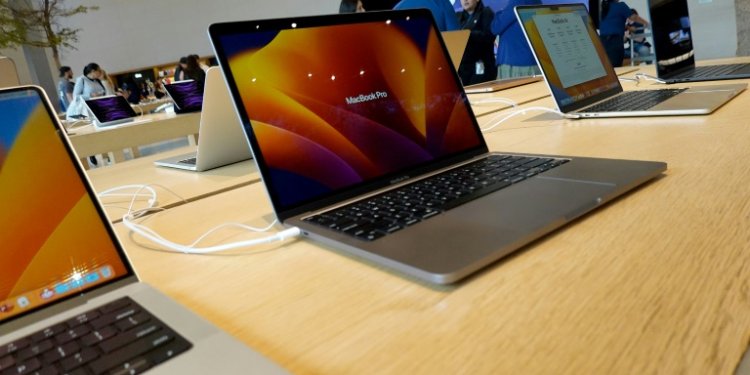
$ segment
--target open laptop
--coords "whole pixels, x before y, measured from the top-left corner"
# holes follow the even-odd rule
[[[0,374],[134,374],[151,369],[150,373],[171,374],[189,373],[206,374],[284,373],[278,366],[138,279],[98,201],[94,192],[44,93],[40,88],[27,86],[0,90],[0,192],[1,211],[0,252]]]
[[[174,103],[175,113],[185,113],[201,111],[202,107],[204,94],[197,82],[193,80],[183,80],[164,85],[165,90]]]
[[[137,115],[131,106],[123,96],[114,95],[109,96],[93,98],[84,101],[90,113],[94,125],[98,128],[106,128],[118,125],[129,124],[148,121],[148,119],[139,119],[137,122],[135,119]]]
[[[667,83],[690,82],[750,78],[750,63],[736,64],[710,65],[696,67],[690,19],[687,0],[649,0],[650,15],[652,20],[652,26],[657,75],[659,79]]]
[[[276,216],[285,226],[296,226],[310,239],[427,281],[442,284],[455,282],[663,172],[666,163],[570,157],[490,153],[456,72],[450,68],[449,58],[429,10],[407,10],[212,24],[209,28],[210,37],[247,135]],[[316,49],[298,49],[298,45],[315,45]],[[289,59],[289,50],[295,51],[295,59]]]
[[[618,117],[710,114],[745,89],[747,84],[733,84],[673,89],[624,91],[599,39],[587,10],[582,4],[519,6],[515,8],[516,15],[552,95],[560,111],[582,117]]]
[[[232,100],[219,67],[210,67],[206,73],[205,88],[199,130],[198,144],[196,152],[191,153],[160,160],[153,162],[159,166],[170,167],[194,171],[202,171],[249,159],[252,157],[243,129],[232,104]]]

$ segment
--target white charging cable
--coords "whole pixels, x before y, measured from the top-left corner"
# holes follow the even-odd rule
[[[543,107],[534,106],[532,107],[525,108],[506,114],[497,115],[488,121],[490,125],[480,128],[481,132],[487,132],[491,130],[512,118],[518,116],[527,114],[529,112],[536,112],[534,111],[552,113],[560,116],[564,118],[573,119],[577,119],[581,117],[579,115],[571,114],[567,114],[562,112],[554,109]]]
[[[131,200],[127,212],[122,218],[123,225],[135,233],[165,248],[164,251],[192,254],[206,254],[275,242],[297,237],[301,235],[301,230],[296,227],[286,229],[273,235],[261,238],[240,241],[226,244],[204,247],[196,246],[210,235],[224,228],[234,227],[253,232],[267,232],[277,223],[277,219],[265,227],[259,228],[239,223],[226,223],[213,228],[204,233],[191,243],[186,245],[176,243],[165,238],[146,226],[135,222],[139,218],[150,212],[163,211],[163,208],[155,207],[157,200],[156,190],[151,186],[159,186],[179,197],[177,194],[165,187],[158,185],[125,185],[103,191],[98,194],[99,197],[116,196],[130,196]],[[148,207],[140,210],[133,210],[133,207],[138,198],[148,197]],[[131,193],[118,193],[122,190],[137,189]]]
[[[642,81],[652,81],[663,84],[667,84],[665,83],[667,82],[659,78],[648,74],[642,73],[636,73],[635,76],[635,80],[639,83]]]

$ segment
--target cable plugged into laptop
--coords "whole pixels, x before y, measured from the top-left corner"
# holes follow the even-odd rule
[[[533,106],[514,111],[510,113],[503,115],[496,116],[492,118],[487,126],[480,128],[482,132],[487,132],[491,130],[505,122],[510,119],[518,116],[527,114],[529,112],[543,112],[552,113],[560,116],[567,119],[578,119],[582,116],[575,114],[567,114],[555,109],[544,107]]]
[[[164,251],[191,254],[207,254],[283,241],[301,236],[301,230],[295,226],[265,237],[239,241],[226,244],[202,247],[197,246],[208,236],[222,229],[233,227],[256,233],[266,232],[277,224],[277,219],[264,228],[258,228],[240,223],[226,223],[213,228],[204,233],[191,243],[186,245],[173,242],[165,238],[146,226],[135,221],[152,212],[164,211],[164,208],[156,207],[157,199],[157,194],[152,185],[126,185],[102,191],[98,195],[99,197],[124,196],[130,196],[131,200],[127,212],[122,218],[122,223],[130,230],[155,244],[162,246]],[[148,207],[138,210],[133,210],[133,206],[139,198],[147,198]],[[127,193],[119,193],[119,191],[137,189],[133,192]]]

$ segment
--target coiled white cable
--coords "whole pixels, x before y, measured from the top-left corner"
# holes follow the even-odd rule
[[[165,238],[146,226],[135,222],[135,220],[150,212],[163,211],[163,208],[155,207],[157,200],[157,194],[153,186],[159,186],[179,197],[177,194],[165,187],[158,185],[125,185],[103,191],[98,194],[99,197],[114,196],[132,196],[127,212],[122,218],[123,225],[135,233],[163,247],[165,251],[192,254],[206,254],[286,240],[292,238],[297,237],[301,234],[301,230],[295,227],[284,230],[271,236],[219,245],[204,247],[196,246],[207,237],[221,229],[232,227],[239,228],[253,232],[266,232],[276,224],[277,219],[262,229],[239,223],[226,223],[213,228],[204,233],[191,243],[186,245],[176,243]],[[137,198],[148,197],[148,207],[140,210],[132,210]],[[130,189],[138,189],[130,194],[116,192]],[[142,193],[145,189],[149,193]]]
[[[531,112],[535,111],[551,113],[556,114],[564,118],[573,119],[577,119],[581,117],[579,115],[571,114],[567,114],[557,110],[549,108],[533,106],[525,108],[506,114],[499,115],[494,117],[488,121],[491,124],[479,129],[483,132],[486,132],[491,130],[505,122],[510,119],[517,116],[526,114],[527,112]]]

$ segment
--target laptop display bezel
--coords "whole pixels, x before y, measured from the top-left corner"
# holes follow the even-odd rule
[[[616,74],[614,72],[614,68],[606,58],[602,61],[608,76],[611,75],[614,77],[612,83],[617,83],[613,88],[593,95],[583,99],[564,105],[560,99],[556,94],[556,90],[553,87],[548,78],[550,70],[554,68],[540,61],[535,46],[531,41],[523,22],[520,12],[527,10],[535,11],[541,9],[557,10],[560,8],[579,8],[573,10],[577,12],[583,10],[587,14],[586,21],[587,27],[595,31],[593,21],[585,6],[580,3],[571,3],[569,4],[541,5],[519,5],[514,8],[515,14],[536,61],[537,65],[541,70],[545,81],[556,104],[561,112],[568,113],[576,111],[623,92],[623,89]],[[592,38],[592,41],[597,48],[603,49],[601,42],[598,38]],[[590,81],[582,83],[583,85]]]
[[[184,108],[180,105],[180,100],[176,100],[173,91],[176,86],[193,83],[197,82],[189,78],[188,80],[175,81],[168,84],[163,85],[165,89],[167,94],[174,104],[176,113],[187,113],[198,112],[202,111],[203,104],[205,100],[205,98],[201,92],[201,103],[200,107]],[[196,84],[196,88],[200,88]]]
[[[75,306],[83,304],[90,299],[126,284],[138,281],[137,276],[103,209],[102,205],[68,139],[63,127],[59,122],[45,92],[39,86],[20,86],[0,90],[0,96],[15,92],[34,92],[38,95],[40,102],[44,107],[56,132],[82,183],[86,192],[91,200],[102,223],[126,271],[124,274],[114,276],[106,281],[86,288],[77,293],[72,293],[59,299],[55,299],[47,304],[32,307],[22,313],[10,317],[5,320],[0,321],[0,335],[4,334],[28,323],[41,320]]]
[[[664,51],[668,49],[663,45],[661,36],[669,33],[665,20],[656,16],[654,11],[657,7],[667,5],[667,3],[677,3],[677,1],[683,1],[685,9],[685,14],[690,21],[689,7],[686,1],[682,0],[662,0],[657,3],[653,0],[648,0],[648,5],[652,22],[651,24],[653,45],[657,77],[669,79],[676,76],[679,76],[685,72],[695,69],[695,61],[692,24],[690,24],[690,30],[689,41],[691,50],[694,53],[681,62],[674,64],[674,67],[668,68],[659,62],[665,60]],[[670,15],[669,19],[676,18]]]
[[[220,38],[228,35],[252,33],[256,30],[263,32],[274,30],[296,29],[357,23],[382,22],[392,19],[414,17],[429,19],[434,32],[440,34],[430,12],[425,9],[409,10],[359,13],[336,15],[330,15],[221,23],[209,25],[209,37],[232,94],[234,105],[239,114],[262,178],[266,180],[270,173],[263,156],[259,151],[260,147],[253,134],[250,118],[240,99],[240,95]],[[461,83],[443,40],[439,38],[444,57],[455,82],[457,91],[461,96],[475,131],[478,137],[478,144],[474,147],[393,173],[387,174],[373,180],[360,183],[341,190],[287,207],[281,207],[275,192],[267,186],[267,191],[278,218],[282,221],[303,213],[317,210],[405,180],[450,166],[488,152],[487,146],[466,94],[463,90]]]

